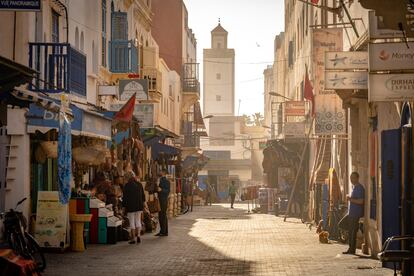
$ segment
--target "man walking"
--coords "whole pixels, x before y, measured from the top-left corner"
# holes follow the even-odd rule
[[[359,227],[359,219],[364,216],[364,206],[365,190],[363,186],[359,181],[359,174],[356,172],[352,172],[350,178],[353,188],[351,196],[347,195],[347,201],[349,201],[349,210],[347,215],[340,221],[339,226],[342,228],[348,228],[349,238],[349,249],[342,254],[355,254],[356,250],[356,244],[357,234]]]
[[[124,175],[128,182],[125,184],[123,192],[123,207],[125,207],[130,226],[130,239],[129,244],[141,243],[140,235],[142,226],[141,219],[142,213],[144,209],[145,201],[145,196],[142,184],[136,180],[135,175],[133,171],[129,171]]]
[[[231,185],[229,186],[229,190],[228,192],[231,199],[231,208],[234,209],[234,203],[236,194],[236,190],[235,181],[231,181]]]
[[[168,236],[168,221],[167,214],[168,202],[168,198],[170,191],[170,183],[166,176],[168,172],[165,168],[161,171],[161,175],[158,192],[160,205],[159,219],[160,227],[160,232],[155,236]]]

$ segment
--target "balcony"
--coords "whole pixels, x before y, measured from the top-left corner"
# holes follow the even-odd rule
[[[183,63],[182,84],[182,88],[184,93],[190,93],[199,95],[200,91],[199,74],[199,64],[197,63],[185,63],[184,65]]]
[[[133,73],[138,74],[139,70],[138,49],[132,41],[124,40],[113,40],[109,42],[109,68],[112,73],[122,74],[129,73]]]
[[[148,87],[149,93],[152,99],[157,100],[161,99],[162,91],[162,74],[158,69],[150,67],[148,67],[142,69],[142,78],[148,80]]]
[[[184,135],[184,142],[183,147],[188,148],[200,148],[200,135],[199,135],[196,133],[192,134],[188,134]]]
[[[29,89],[36,92],[57,93],[74,93],[86,98],[86,92],[87,78],[86,73],[87,69],[86,64],[86,56],[82,53],[73,48],[70,44],[62,43],[29,43],[29,67],[37,71],[37,76],[33,82],[29,84]]]

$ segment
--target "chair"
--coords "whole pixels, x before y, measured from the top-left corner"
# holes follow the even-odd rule
[[[414,240],[414,236],[394,236],[387,239],[384,244],[382,250],[378,255],[379,260],[384,263],[385,262],[392,262],[394,266],[394,276],[397,276],[397,268],[396,264],[398,263],[402,264],[405,261],[413,260],[413,254],[414,253],[409,250],[399,249],[401,250],[396,250],[388,249],[388,248],[392,242],[397,241],[412,241]]]

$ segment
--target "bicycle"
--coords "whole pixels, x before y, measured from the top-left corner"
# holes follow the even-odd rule
[[[41,272],[46,268],[46,260],[44,255],[39,245],[33,236],[26,231],[27,227],[27,221],[22,212],[16,211],[17,207],[23,203],[27,198],[22,198],[16,205],[15,209],[11,209],[8,211],[0,214],[0,218],[3,220],[4,228],[4,235],[5,239],[11,248],[17,255],[21,256],[26,259],[33,260],[38,270]]]

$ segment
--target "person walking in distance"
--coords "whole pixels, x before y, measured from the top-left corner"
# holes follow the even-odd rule
[[[359,227],[359,219],[364,216],[364,206],[365,190],[363,186],[359,181],[359,174],[356,172],[351,172],[350,178],[353,188],[351,196],[347,195],[347,201],[349,201],[349,208],[348,214],[339,222],[339,227],[343,228],[347,228],[349,235],[349,249],[342,254],[356,254],[356,246],[357,234]]]
[[[170,191],[170,183],[166,176],[168,172],[165,168],[161,172],[161,176],[158,191],[160,206],[159,218],[160,228],[160,232],[155,236],[168,236],[168,220],[167,216],[168,198]]]
[[[141,219],[142,213],[144,209],[145,205],[145,195],[142,184],[136,180],[135,175],[133,171],[129,171],[124,175],[128,182],[124,185],[122,204],[126,211],[130,226],[130,239],[129,244],[141,243],[140,235],[142,226]]]
[[[231,181],[231,185],[229,186],[229,190],[228,192],[231,199],[231,208],[234,209],[234,203],[236,194],[236,190],[235,181]]]

